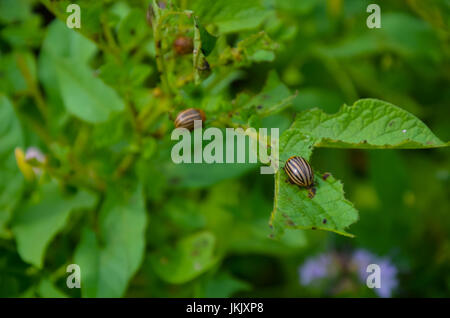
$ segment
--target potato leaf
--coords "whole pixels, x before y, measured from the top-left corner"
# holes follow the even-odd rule
[[[46,249],[49,243],[54,237],[66,224],[72,210],[92,207],[95,202],[95,198],[92,194],[81,190],[74,196],[66,196],[61,193],[58,185],[54,182],[42,186],[40,195],[40,199],[37,203],[31,202],[17,210],[12,223],[12,230],[15,236],[17,242],[19,254],[23,260],[34,265],[39,268],[42,268]]]
[[[338,113],[330,115],[318,109],[314,109],[298,114],[292,127],[316,139],[315,147],[352,148],[377,149],[393,148],[410,149],[442,147],[447,145],[433,134],[424,123],[408,112],[392,104],[377,99],[363,99],[358,101],[352,106],[344,105]]]
[[[204,272],[214,265],[217,259],[214,255],[215,239],[214,235],[209,232],[202,232],[185,238],[179,241],[175,247],[166,246],[161,249],[150,256],[151,263],[157,275],[164,280],[170,283],[177,284],[188,282]]]
[[[358,217],[357,211],[350,202],[345,199],[344,194],[343,187],[341,183],[328,174],[323,175],[315,171],[314,187],[316,191],[314,197],[310,198],[307,189],[286,182],[288,176],[282,168],[275,174],[275,189],[274,208],[270,222],[277,237],[281,236],[286,228],[307,229],[317,229],[331,231],[348,236],[353,236],[344,230],[351,224],[357,221]],[[300,156],[309,160],[312,153],[312,148],[315,140],[312,138],[301,133],[299,129],[292,128],[284,132],[280,140],[280,164],[283,164],[290,157],[294,155]]]
[[[81,241],[75,252],[75,263],[81,267],[82,297],[119,297],[123,296],[129,281],[141,264],[145,247],[145,231],[147,224],[147,217],[141,188],[139,186],[131,197],[127,198],[113,191],[109,193],[101,211],[99,221],[100,233],[99,237],[90,229],[84,229]]]

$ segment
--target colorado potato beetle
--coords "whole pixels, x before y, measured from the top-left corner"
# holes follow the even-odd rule
[[[176,38],[173,44],[173,47],[177,55],[184,55],[189,54],[193,52],[193,42],[192,38],[185,36],[181,36],[177,38]]]
[[[201,120],[203,123],[205,120],[205,115],[202,109],[189,108],[179,113],[176,118],[174,123],[176,128],[185,128],[189,130],[193,130],[194,128],[194,121],[197,120]]]
[[[286,162],[284,169],[289,178],[289,182],[297,185],[301,187],[305,187],[309,189],[310,197],[313,197],[315,193],[315,189],[313,188],[314,182],[314,176],[313,171],[311,167],[307,161],[303,158],[298,156],[291,156]]]

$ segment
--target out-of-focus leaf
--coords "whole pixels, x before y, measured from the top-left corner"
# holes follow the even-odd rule
[[[96,53],[97,49],[95,44],[91,41],[84,37],[75,30],[67,27],[63,21],[55,20],[48,26],[46,36],[42,44],[42,49],[43,53],[49,53],[56,56],[72,59],[84,64]],[[46,71],[45,69],[39,71]]]
[[[394,105],[383,101],[372,99],[358,100],[353,106],[344,105],[338,113],[331,115],[325,113],[318,109],[311,110],[299,113],[292,127],[298,129],[305,134],[317,139],[315,146],[322,147],[337,147],[374,149],[379,148],[426,148],[443,147],[447,145],[434,135],[426,125],[410,113]]]
[[[11,23],[4,27],[0,31],[0,38],[4,39],[7,42],[12,46],[16,48],[22,48],[37,47],[40,43],[43,36],[43,31],[41,28],[42,20],[40,16],[32,16],[19,23]]]
[[[440,58],[439,42],[431,27],[425,22],[417,18],[407,14],[401,13],[384,13],[382,16],[382,27],[356,36],[351,36],[340,43],[331,45],[321,49],[324,55],[340,58],[355,58],[359,56],[376,53],[384,51],[391,51],[399,54],[407,58],[418,57],[422,57],[429,58],[436,61]]]
[[[4,92],[9,93],[22,93],[26,92],[29,88],[27,80],[24,76],[23,72],[27,72],[27,77],[30,82],[36,82],[36,61],[34,55],[29,52],[25,51],[23,52],[16,52],[3,56],[0,62],[0,70],[4,75],[4,82],[0,80],[0,88],[2,88]]]
[[[315,107],[320,108],[327,113],[334,113],[338,111],[341,106],[344,102],[343,98],[336,93],[327,89],[318,88],[314,87],[309,87],[307,88],[299,89],[296,97],[293,101],[293,109],[298,112]]]
[[[0,117],[2,120],[2,125],[0,125],[0,158],[8,157],[12,156],[15,148],[23,145],[23,134],[21,125],[18,119],[14,110],[13,106],[8,98],[4,95],[0,95]]]
[[[20,198],[24,183],[24,179],[19,170],[16,163],[14,153],[14,148],[23,146],[24,139],[21,125],[15,113],[13,106],[7,97],[0,95],[0,117],[3,123],[0,127],[0,237],[9,237],[10,235],[6,229],[6,225],[11,216],[13,208]]]
[[[195,27],[199,29],[201,44],[201,48],[202,52],[206,58],[210,53],[211,53],[215,46],[217,39],[215,36],[211,35],[199,21],[196,17],[195,20]]]
[[[153,71],[152,66],[145,64],[139,64],[131,62],[125,63],[125,65],[119,65],[114,61],[110,61],[101,66],[99,70],[99,74],[102,80],[108,85],[112,87],[135,87],[140,86]]]
[[[195,295],[198,297],[215,298],[221,298],[232,297],[236,293],[240,291],[245,291],[250,290],[251,286],[247,283],[235,277],[228,273],[222,272],[209,279],[205,282],[199,295]]]
[[[142,10],[136,9],[132,9],[128,14],[120,23],[118,27],[118,39],[120,44],[124,49],[128,51],[141,44],[143,39],[145,38],[148,32],[149,28],[146,22],[145,18],[145,14]]]
[[[261,92],[257,95],[253,97],[247,102],[245,104],[244,109],[253,109],[256,113],[262,117],[272,115],[281,111],[292,104],[292,101],[296,95],[292,95],[289,90],[280,80],[276,72],[277,71],[271,71],[269,75],[265,85]]]
[[[209,164],[205,163],[197,164],[187,164],[177,165],[170,163],[165,166],[165,170],[170,183],[177,188],[203,188],[227,179],[236,178],[257,167],[257,164],[248,164],[250,163],[242,164],[227,164],[215,163]]]
[[[97,123],[106,121],[109,117],[111,113],[122,111],[124,108],[124,103],[115,91],[111,88],[103,83],[100,79],[96,78],[91,70],[85,65],[80,64],[76,61],[64,59],[54,58],[55,65],[57,70],[58,79],[64,104],[68,112],[77,117],[90,123]]]
[[[31,13],[31,1],[4,0],[0,0],[0,22],[11,23],[15,21],[21,21],[25,20],[30,17]]]
[[[48,25],[46,36],[44,39],[38,61],[38,77],[44,87],[47,98],[47,102],[52,120],[50,123],[53,129],[57,131],[59,127],[64,121],[66,114],[59,83],[56,65],[54,59],[55,57],[60,58],[66,58],[73,61],[77,61],[78,65],[86,65],[97,51],[95,44],[81,35],[73,29],[69,29],[62,21],[55,20]]]
[[[159,277],[168,282],[175,284],[181,284],[190,281],[207,270],[216,263],[217,258],[214,254],[215,242],[215,238],[213,234],[209,232],[201,232],[185,238],[179,241],[175,247],[167,246],[162,248],[150,256],[151,263],[155,271]]]
[[[57,233],[65,226],[71,211],[77,209],[91,208],[95,202],[95,197],[89,193],[81,190],[74,196],[66,196],[61,193],[58,185],[52,182],[42,186],[39,202],[32,201],[19,208],[12,221],[12,230],[15,236],[18,247],[18,251],[23,260],[34,265],[39,268],[42,268],[45,252],[48,245]]]
[[[236,48],[227,47],[221,54],[220,57],[221,63],[226,64],[232,62],[235,66],[242,67],[251,65],[252,63],[271,62],[275,59],[275,51],[278,46],[263,30],[259,32],[251,35],[238,42]]]
[[[99,237],[89,229],[84,229],[81,241],[78,246],[75,253],[75,263],[81,267],[81,289],[83,297],[121,297],[124,293],[130,280],[141,264],[145,247],[145,231],[147,224],[147,216],[141,187],[138,187],[130,197],[126,198],[122,193],[110,192],[101,210],[99,222]]]
[[[206,0],[197,0],[188,2],[188,8],[194,11],[194,14],[200,18],[205,24],[213,24],[217,26],[220,33],[229,33],[258,27],[270,13],[270,11],[262,5],[262,1],[258,0],[249,0],[245,1],[235,0],[218,0],[213,2]]]
[[[38,287],[37,291],[40,297],[45,298],[67,298],[68,296],[56,287],[52,282],[47,279],[43,278],[45,279],[42,279]]]

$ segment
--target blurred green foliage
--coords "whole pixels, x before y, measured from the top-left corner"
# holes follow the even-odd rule
[[[450,72],[450,3],[446,0],[428,2],[417,0],[381,3],[381,29],[367,29],[367,5],[373,1],[314,0],[180,0],[152,2],[148,0],[110,1],[0,0],[0,297],[218,297],[241,296],[301,297],[318,296],[376,296],[374,292],[342,272],[321,287],[303,286],[298,269],[310,257],[327,251],[344,256],[360,248],[390,259],[398,270],[398,285],[392,296],[450,297],[450,234],[449,151],[445,142],[449,140]],[[189,107],[202,108],[207,114],[206,126],[231,127],[276,127],[282,132],[280,155],[282,161],[295,154],[309,159],[317,175],[317,196],[311,201],[305,192],[286,184],[283,170],[274,175],[261,175],[257,164],[175,164],[170,160],[172,121],[179,111]],[[66,267],[74,262],[82,268],[81,290],[66,288]],[[66,7],[73,2],[81,6],[81,29],[68,29]],[[193,54],[178,54],[173,42],[180,37],[192,38]],[[29,158],[33,146],[46,157]],[[325,172],[333,174],[322,180]]]

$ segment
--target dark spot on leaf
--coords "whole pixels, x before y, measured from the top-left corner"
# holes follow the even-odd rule
[[[322,222],[324,224],[326,224],[327,223],[327,219],[325,217]]]
[[[328,173],[324,173],[322,177],[323,180],[327,180],[327,178],[332,174]]]
[[[207,60],[205,59],[200,67],[197,68],[201,71],[208,71],[210,70],[210,66]]]
[[[315,230],[316,230],[316,227],[313,227],[310,229]]]
[[[192,251],[191,256],[195,257],[199,255],[199,250],[196,249]]]
[[[262,109],[264,107],[262,105],[258,105],[257,108],[258,109]]]
[[[295,223],[290,219],[286,221],[287,225],[291,226],[295,226]]]
[[[391,121],[389,124],[389,126],[392,126],[394,122],[395,121]]]
[[[367,140],[363,140],[362,143],[365,144],[367,143]]]

